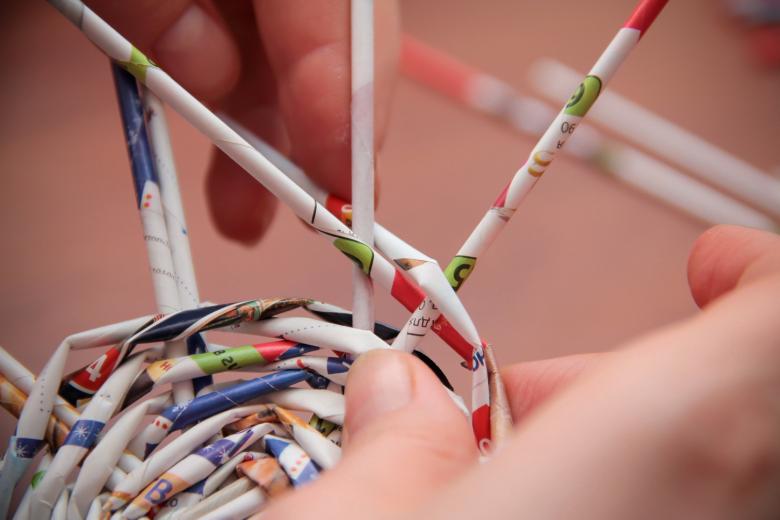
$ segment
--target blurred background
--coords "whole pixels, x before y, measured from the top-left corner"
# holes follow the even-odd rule
[[[57,344],[70,333],[153,312],[155,305],[110,70],[105,57],[47,3],[7,0],[0,5],[0,40],[4,58],[0,95],[0,171],[0,234],[4,239],[0,264],[0,343],[37,374]],[[633,337],[697,312],[686,284],[686,257],[695,238],[709,226],[613,181],[584,163],[562,155],[546,174],[460,294],[482,334],[494,343],[500,361],[505,364],[579,352],[613,349]],[[780,69],[771,65],[777,39],[760,36],[718,1],[690,0],[672,2],[608,87],[777,176],[780,163]],[[398,83],[386,140],[379,156],[382,198],[376,215],[383,224],[445,265],[534,145],[535,138],[518,134],[404,78]],[[409,0],[402,2],[402,30],[502,79],[523,93],[534,93],[527,73],[534,60],[547,55],[585,72],[589,68],[633,8],[634,0],[532,2],[526,1]],[[201,295],[212,302],[226,302],[265,296],[307,296],[349,307],[351,265],[331,246],[305,229],[288,209],[282,207],[264,241],[250,249],[226,240],[216,232],[205,205],[204,176],[210,150],[207,141],[174,113],[168,113]],[[454,355],[434,336],[423,345],[463,391],[468,379]],[[406,311],[378,289],[378,319],[401,326]],[[79,367],[97,355],[84,350],[71,356],[68,369]],[[216,335],[227,345],[243,344],[242,338]],[[13,420],[2,420],[2,435],[12,432]]]

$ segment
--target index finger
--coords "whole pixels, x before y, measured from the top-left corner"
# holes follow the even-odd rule
[[[350,193],[350,115],[349,2],[345,0],[326,0],[315,2],[304,0],[255,0],[258,27],[277,81],[280,108],[291,142],[293,159],[326,190],[348,200]],[[397,3],[393,1],[376,2],[375,13],[376,48],[375,65],[375,139],[380,143],[386,121],[398,58],[400,35]]]

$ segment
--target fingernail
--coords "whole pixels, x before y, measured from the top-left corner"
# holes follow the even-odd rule
[[[413,397],[413,377],[410,357],[399,352],[387,350],[377,350],[365,354],[358,359],[351,369],[347,387],[347,412],[346,421],[349,434],[353,435],[383,415],[403,408],[411,402]]]

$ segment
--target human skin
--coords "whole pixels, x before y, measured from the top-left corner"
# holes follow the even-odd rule
[[[652,332],[608,353],[573,356],[510,366],[503,373],[517,426],[514,435],[488,463],[478,464],[469,426],[428,370],[410,355],[383,351],[361,356],[349,373],[344,460],[318,482],[274,501],[263,518],[322,517],[322,511],[335,518],[679,518],[776,518],[780,512],[780,322],[777,317],[780,288],[780,238],[769,233],[720,226],[706,233],[694,244],[689,263],[690,293],[703,310],[697,316]],[[349,197],[349,148],[348,1],[260,0],[219,4],[181,0],[129,2],[88,2],[197,97],[225,111],[287,153],[328,190]],[[215,222],[224,235],[246,243],[256,243],[270,222],[276,203],[270,195],[221,154],[214,154],[206,186]],[[377,134],[381,137],[392,88],[398,45],[398,16],[396,2],[377,1]]]
[[[350,115],[349,0],[250,0],[223,2],[181,0],[117,2],[113,0],[86,0],[89,6],[150,57],[197,98],[216,110],[221,110],[289,156],[304,169],[313,180],[330,192],[346,200],[350,200]],[[206,182],[207,197],[214,223],[224,236],[251,246],[261,239],[273,218],[278,203],[273,196],[224,154],[213,149]],[[375,6],[376,47],[375,70],[375,137],[377,146],[381,145],[397,69],[400,31],[397,1],[383,0]]]
[[[780,350],[780,237],[771,233],[721,225],[706,232],[694,245],[689,259],[689,286],[702,311],[693,317],[649,333],[608,353],[573,356],[505,367],[503,374],[516,423],[515,435],[486,463],[478,464],[469,426],[429,371],[413,357],[399,352],[372,352],[361,357],[351,369],[347,387],[346,436],[343,461],[318,482],[279,499],[262,516],[269,519],[320,517],[323,510],[335,518],[469,518],[728,519],[777,518],[780,513]]]

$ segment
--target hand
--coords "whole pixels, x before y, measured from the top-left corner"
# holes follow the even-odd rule
[[[249,0],[222,2],[179,0],[118,2],[114,0],[91,0],[89,5],[196,97],[214,109],[222,110],[292,158],[322,187],[345,200],[350,199],[350,115],[349,0]],[[212,216],[221,234],[249,245],[257,242],[267,229],[275,213],[276,199],[225,155],[214,149],[207,177],[207,195]],[[375,116],[377,142],[381,142],[387,115],[398,57],[400,28],[396,0],[383,0],[376,3]]]
[[[391,351],[375,351],[361,357],[352,368],[348,381],[345,451],[341,464],[316,483],[280,498],[264,513],[263,518],[377,518],[562,519],[779,518],[780,509],[780,236],[724,225],[708,231],[696,243],[689,259],[689,282],[694,299],[704,309],[699,315],[653,332],[612,353],[574,356],[510,366],[503,373],[517,426],[515,435],[486,463],[479,465],[469,426],[429,370],[411,356]]]

